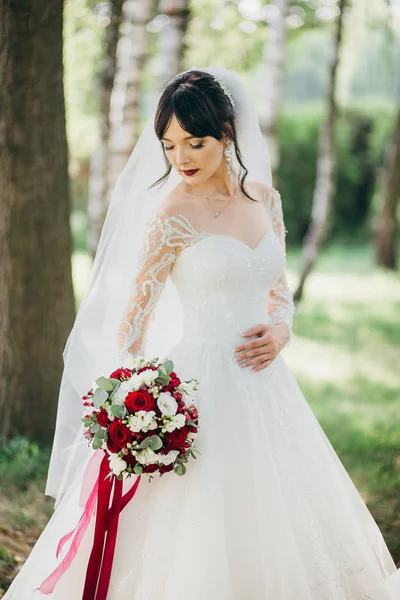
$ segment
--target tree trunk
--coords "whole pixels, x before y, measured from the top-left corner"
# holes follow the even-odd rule
[[[109,167],[109,188],[112,193],[117,178],[125,165],[137,140],[140,111],[139,104],[143,80],[144,68],[148,53],[148,33],[146,26],[152,17],[154,0],[125,0],[123,7],[123,19],[120,29],[120,37],[117,50],[117,70],[111,100],[111,105],[110,122],[111,120]]]
[[[15,433],[47,441],[52,439],[62,367],[62,351],[74,317],[74,304],[71,271],[71,240],[69,224],[68,159],[66,135],[63,84],[62,42],[63,0],[0,0],[0,200],[0,424],[0,435],[3,440]]]
[[[329,230],[333,199],[335,190],[336,155],[334,143],[334,134],[337,110],[336,101],[336,85],[345,9],[347,0],[340,0],[339,5],[340,13],[338,19],[328,92],[328,107],[326,120],[321,129],[319,152],[317,164],[316,184],[314,191],[311,221],[305,239],[303,247],[303,261],[299,284],[294,294],[294,301],[300,301],[303,293],[305,282],[314,265],[320,250]]]
[[[110,22],[105,30],[104,49],[102,64],[100,68],[99,79],[99,143],[91,158],[89,181],[88,212],[89,220],[88,245],[89,252],[94,256],[98,243],[108,204],[108,166],[110,123],[110,109],[111,97],[116,70],[116,63],[117,47],[122,10],[123,0],[113,0],[110,9]]]
[[[377,264],[384,267],[395,270],[397,266],[397,246],[396,241],[398,221],[397,220],[397,210],[400,194],[400,108],[399,110],[393,131],[392,139],[387,151],[385,167],[382,174],[381,183],[381,191],[382,205],[374,227],[375,231],[375,251]]]
[[[160,89],[170,79],[183,70],[183,60],[186,49],[185,37],[190,19],[189,0],[160,0],[160,12],[167,16],[169,19],[168,23],[163,27],[159,35],[159,48],[160,66],[159,75]]]
[[[260,126],[268,145],[270,156],[272,173],[275,174],[279,165],[279,146],[278,121],[282,98],[282,92],[285,62],[286,32],[286,19],[292,0],[273,0],[269,3],[276,8],[276,16],[274,20],[270,22],[268,40],[265,46],[261,80],[263,101],[260,113]]]

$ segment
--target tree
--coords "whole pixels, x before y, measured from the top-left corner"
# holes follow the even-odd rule
[[[300,301],[303,293],[305,282],[314,265],[320,250],[329,230],[331,213],[335,188],[336,156],[334,142],[334,133],[337,114],[336,91],[337,74],[341,44],[345,9],[347,0],[340,0],[334,48],[330,74],[327,101],[327,114],[326,119],[321,129],[315,189],[314,190],[311,220],[303,245],[303,262],[298,287],[294,294],[294,301]]]
[[[278,120],[282,97],[282,91],[285,63],[285,52],[287,32],[286,31],[286,19],[292,0],[273,0],[269,5],[275,8],[275,16],[270,22],[268,30],[269,33],[268,40],[264,48],[262,84],[264,88],[263,92],[262,115],[260,119],[260,123],[261,129],[266,139],[269,149],[271,164],[271,169],[275,173],[279,165]]]
[[[113,0],[113,3],[104,4],[108,13],[109,22],[105,29],[102,63],[99,72],[99,139],[98,146],[92,155],[91,159],[89,181],[88,208],[89,221],[88,244],[89,251],[94,256],[98,243],[108,204],[109,189],[108,180],[109,142],[110,134],[110,106],[116,71],[117,48],[122,11],[123,0]]]
[[[110,136],[109,169],[109,191],[113,190],[116,180],[126,163],[138,138],[138,129],[140,113],[139,106],[144,74],[144,68],[149,50],[148,46],[149,36],[147,25],[153,16],[154,0],[125,0],[123,6],[123,19],[120,30],[120,37],[117,50],[117,70],[111,99],[110,116],[111,127]]]
[[[71,270],[71,238],[69,224],[68,159],[65,123],[62,50],[63,0],[34,0],[0,0],[0,129],[1,133],[0,156],[0,409],[1,435],[3,439],[15,433],[50,441],[52,437],[62,368],[62,351],[74,317],[74,306]]]
[[[399,110],[394,125],[391,142],[387,150],[385,164],[382,174],[381,181],[381,207],[375,223],[374,231],[375,235],[375,246],[376,260],[378,265],[394,270],[397,266],[397,243],[396,243],[398,224],[397,215],[400,193],[400,108]]]
[[[160,12],[168,18],[167,24],[162,27],[159,36],[159,54],[162,59],[160,62],[160,69],[159,74],[160,88],[170,79],[183,70],[183,60],[186,48],[185,38],[187,31],[190,18],[189,4],[188,0],[160,0],[159,6]]]

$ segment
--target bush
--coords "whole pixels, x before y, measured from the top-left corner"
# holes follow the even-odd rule
[[[338,118],[336,132],[337,162],[337,185],[330,237],[352,237],[356,234],[360,236],[367,230],[371,213],[376,180],[383,158],[392,123],[393,109],[387,105],[367,105],[362,107],[354,106],[341,109]],[[280,141],[281,161],[277,176],[277,183],[284,201],[285,222],[292,243],[300,243],[307,229],[311,213],[312,199],[315,181],[319,134],[324,113],[322,105],[312,106],[308,105],[304,107],[287,109],[281,117],[280,128]]]
[[[4,491],[16,487],[23,490],[31,481],[45,478],[47,473],[50,451],[48,448],[42,448],[36,443],[21,437],[15,437],[6,444],[0,447],[0,479]]]

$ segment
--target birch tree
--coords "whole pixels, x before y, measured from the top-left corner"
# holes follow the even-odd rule
[[[316,181],[313,198],[311,220],[303,245],[303,259],[299,283],[294,295],[295,302],[301,300],[306,280],[314,265],[329,230],[335,187],[336,155],[334,141],[334,133],[337,114],[336,91],[336,86],[345,12],[347,0],[339,0],[339,13],[337,21],[327,98],[327,115],[321,129],[317,166]]]

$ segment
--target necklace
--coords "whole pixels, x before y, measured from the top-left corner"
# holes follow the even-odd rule
[[[227,203],[221,210],[212,212],[212,216],[213,218],[217,218],[228,206],[231,202],[232,201],[236,191],[238,190],[234,189],[232,194]],[[208,196],[197,196],[188,192],[187,192],[190,196],[205,198],[208,204],[210,204],[210,197]]]

